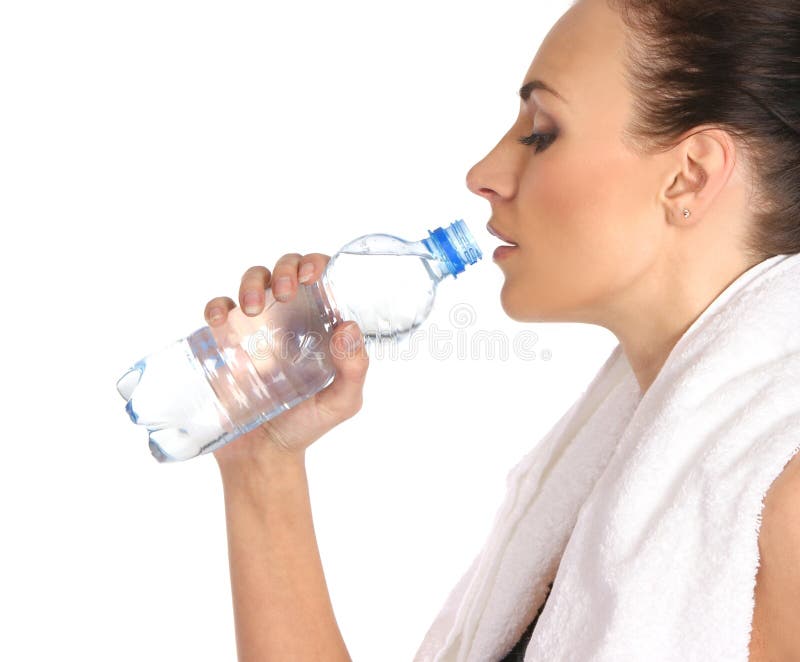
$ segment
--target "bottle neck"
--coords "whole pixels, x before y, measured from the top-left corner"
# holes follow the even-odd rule
[[[421,241],[441,265],[440,269],[446,275],[451,275],[455,278],[464,271],[465,267],[478,261],[482,256],[480,249],[463,221],[459,220],[444,228],[438,228],[429,232],[429,236]]]
[[[432,246],[429,237],[415,242],[411,242],[410,246],[414,252],[421,257],[426,268],[432,280],[437,284],[446,277],[452,275],[446,263],[441,258],[436,248]]]

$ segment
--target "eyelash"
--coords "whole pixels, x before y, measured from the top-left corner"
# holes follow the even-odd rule
[[[529,136],[519,138],[518,142],[524,145],[535,145],[535,153],[539,153],[548,147],[555,139],[557,134],[552,133],[550,134],[537,133],[535,132]]]

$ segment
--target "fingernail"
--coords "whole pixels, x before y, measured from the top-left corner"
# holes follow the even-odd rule
[[[314,271],[314,267],[313,263],[303,263],[299,270],[299,275],[298,279],[300,283],[304,283],[310,279]]]
[[[285,276],[277,279],[276,280],[272,288],[275,298],[282,301],[286,301],[288,298],[291,286],[291,279]]]
[[[223,313],[221,308],[216,307],[209,310],[209,322],[214,323],[218,321],[223,317]]]
[[[247,292],[244,297],[244,310],[246,314],[253,315],[258,313],[260,301],[260,297],[258,293],[254,292]]]

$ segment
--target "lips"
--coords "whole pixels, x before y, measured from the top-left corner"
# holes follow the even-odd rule
[[[516,242],[513,241],[501,232],[491,225],[491,222],[489,222],[486,227],[488,232],[494,236],[500,239],[504,242],[512,245],[517,246]]]

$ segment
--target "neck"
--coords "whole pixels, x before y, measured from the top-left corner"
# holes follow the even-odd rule
[[[756,264],[740,258],[723,261],[702,260],[692,269],[682,262],[679,269],[654,271],[649,278],[645,278],[620,301],[604,324],[619,340],[644,395],[657,377],[673,348],[689,328],[718,296],[742,274]]]

